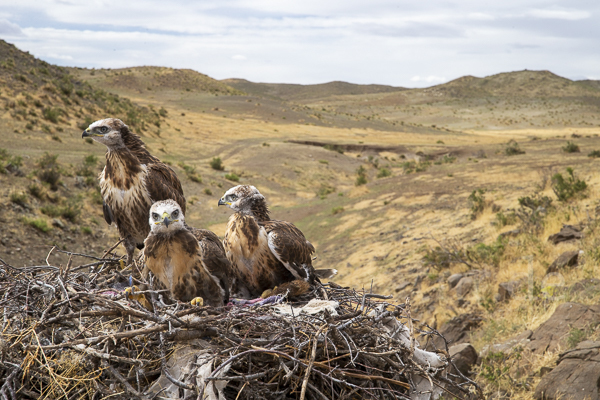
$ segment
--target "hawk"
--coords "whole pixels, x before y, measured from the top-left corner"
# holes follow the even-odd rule
[[[223,244],[232,266],[234,279],[232,290],[243,297],[256,297],[277,286],[287,287],[289,282],[303,280],[312,285],[320,278],[330,278],[338,272],[334,269],[315,270],[312,265],[312,255],[315,251],[313,246],[298,228],[291,223],[283,221],[271,220],[265,198],[253,185],[239,185],[228,190],[219,201],[217,205],[225,205],[236,212],[229,218]]]
[[[133,255],[136,246],[141,250],[144,241],[150,231],[147,218],[151,205],[156,201],[172,199],[181,204],[182,212],[185,213],[185,199],[181,184],[175,172],[171,168],[149,153],[140,137],[132,132],[120,119],[108,118],[92,123],[82,134],[82,138],[90,137],[94,140],[107,146],[106,161],[106,166],[99,175],[101,192],[103,199],[103,212],[105,220],[109,225],[115,222],[127,252],[127,264],[132,263]]]
[[[200,304],[218,307],[226,305],[229,299],[229,277],[231,267],[226,255],[222,244],[217,235],[208,230],[192,228],[186,225],[182,208],[176,201],[169,199],[154,203],[150,208],[149,219],[150,232],[144,243],[143,258],[146,266],[164,287],[169,290],[175,299],[187,302],[201,298]]]

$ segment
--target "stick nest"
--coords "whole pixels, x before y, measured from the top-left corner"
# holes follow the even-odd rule
[[[3,312],[0,346],[0,399],[44,398],[48,399],[155,398],[202,399],[425,399],[438,397],[467,399],[480,396],[481,392],[475,383],[460,373],[447,358],[447,348],[430,353],[444,362],[436,367],[415,361],[415,347],[432,342],[439,333],[411,317],[409,303],[397,304],[386,301],[392,296],[381,296],[328,284],[314,290],[311,297],[338,303],[334,312],[325,310],[314,314],[289,315],[280,313],[272,306],[195,307],[181,302],[168,302],[164,291],[147,290],[147,296],[155,307],[151,312],[135,301],[128,301],[122,293],[130,274],[141,279],[136,265],[123,269],[118,255],[108,252],[101,258],[71,253],[67,266],[35,266],[15,268],[0,260],[0,302]],[[284,301],[297,307],[307,303]],[[77,265],[75,259],[89,262]],[[403,338],[400,331],[408,332]]]

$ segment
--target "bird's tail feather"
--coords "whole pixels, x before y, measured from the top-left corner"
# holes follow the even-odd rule
[[[338,273],[339,272],[335,269],[316,269],[315,271],[315,275],[320,279],[330,279]]]

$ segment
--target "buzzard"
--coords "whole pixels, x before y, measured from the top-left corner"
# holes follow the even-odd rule
[[[225,205],[235,211],[229,220],[223,242],[227,256],[232,265],[234,279],[232,291],[244,297],[256,297],[275,287],[287,287],[286,283],[299,280],[306,281],[312,285],[320,278],[330,278],[338,272],[333,269],[315,270],[312,265],[312,255],[315,249],[298,228],[290,222],[271,220],[265,198],[253,185],[239,185],[228,190],[219,201],[217,205]]]
[[[202,304],[218,307],[227,304],[229,297],[229,282],[228,277],[231,267],[219,238],[212,231],[192,228],[186,225],[182,209],[176,201],[170,199],[154,203],[150,208],[149,225],[151,230],[144,243],[143,258],[147,267],[164,287],[170,291],[175,299],[182,301],[193,301]]]
[[[108,118],[92,123],[82,134],[82,138],[90,137],[94,140],[107,146],[106,161],[106,166],[99,176],[101,192],[103,199],[103,211],[105,220],[109,225],[115,223],[126,248],[128,265],[132,262],[135,247],[142,248],[144,240],[150,231],[147,221],[148,212],[155,201],[173,199],[181,204],[182,212],[185,213],[185,199],[181,184],[175,172],[171,168],[149,153],[140,137],[132,132],[120,119]]]

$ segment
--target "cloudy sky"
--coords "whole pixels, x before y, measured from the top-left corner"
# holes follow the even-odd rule
[[[0,0],[0,37],[50,63],[67,66],[109,68],[148,65],[190,68],[219,79],[235,77],[261,82],[314,83],[342,80],[357,83],[376,83],[410,87],[430,86],[466,75],[485,76],[497,73],[524,69],[547,70],[572,79],[600,79],[600,0],[510,0],[496,1],[474,0],[299,0],[295,1],[279,0],[158,1],[112,0]]]

